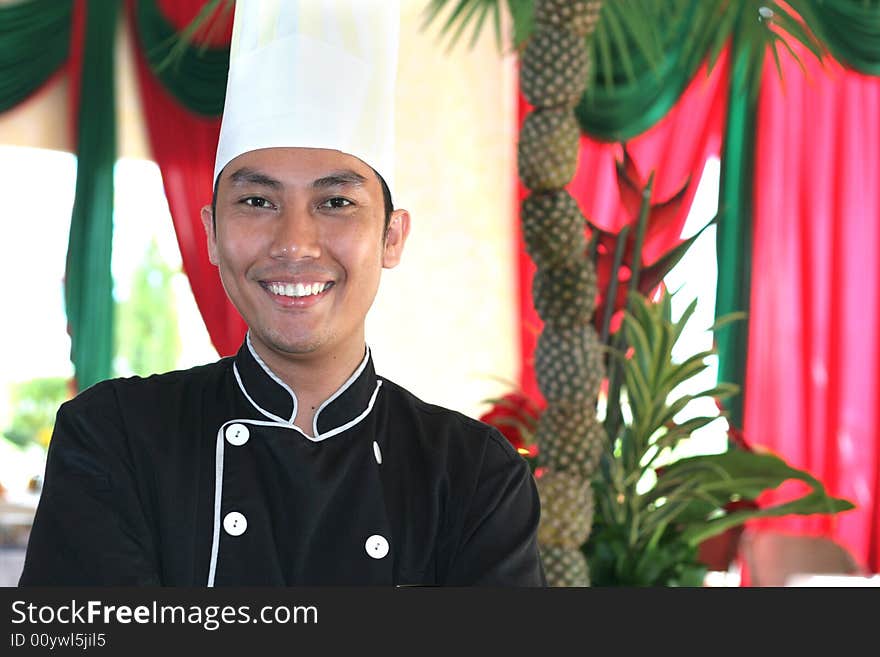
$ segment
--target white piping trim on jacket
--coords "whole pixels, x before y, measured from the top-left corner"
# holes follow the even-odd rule
[[[247,423],[260,426],[274,426],[287,429],[295,430],[313,442],[317,442],[338,434],[357,424],[369,414],[373,407],[382,383],[381,378],[377,383],[367,407],[361,414],[349,422],[319,436],[311,437],[305,434],[298,426],[282,421],[270,421],[254,420],[245,418],[228,420],[222,424],[218,430],[216,450],[214,512],[214,521],[211,554],[207,587],[213,587],[219,555],[219,546],[221,519],[224,449],[224,428],[232,423]],[[247,396],[236,369],[235,373],[243,392]]]
[[[293,403],[293,412],[291,417],[288,421],[264,409],[256,403],[246,390],[242,380],[236,363],[233,363],[234,373],[240,388],[247,399],[256,409],[269,419],[294,428],[308,438],[316,441],[338,434],[361,419],[368,412],[372,404],[381,381],[378,384],[366,412],[345,425],[336,428],[322,435],[318,431],[318,421],[320,413],[334,400],[344,393],[363,372],[369,360],[370,354],[370,347],[366,346],[364,357],[356,370],[334,393],[321,404],[315,413],[313,420],[313,430],[314,438],[308,436],[301,430],[293,424],[297,414],[298,406],[298,400],[293,390],[288,386],[269,368],[252,347],[249,331],[246,335],[246,343],[252,355],[267,375],[285,389],[291,396]]]
[[[298,400],[293,390],[277,376],[271,370],[257,353],[253,347],[250,338],[250,330],[246,335],[246,343],[253,357],[262,368],[266,374],[287,391],[291,396],[293,403],[293,408],[291,418],[285,422],[292,424],[296,418],[298,406]],[[274,414],[268,413],[258,406],[251,400],[251,403],[267,416],[273,418],[278,418]],[[249,400],[250,396],[245,393]]]
[[[323,434],[317,435],[314,439],[316,442],[336,435],[343,432],[358,423],[370,413],[382,384],[382,380],[379,379],[366,409],[358,416],[347,423],[339,426]]]
[[[241,390],[250,403],[259,411],[264,415],[274,421],[282,425],[287,426],[293,423],[265,410],[256,403],[251,397],[246,390],[241,379],[239,371],[236,363],[233,363],[233,368],[235,377]]]
[[[326,406],[339,396],[361,375],[367,364],[370,354],[370,350],[367,345],[365,352],[365,356],[358,367],[348,380],[341,385],[339,389],[335,392],[319,406],[313,418],[313,431],[314,435],[318,436],[318,419],[321,412]],[[372,399],[369,405],[372,406]]]
[[[212,547],[207,587],[212,588],[214,584],[216,572],[216,567],[219,549],[219,539],[223,473],[224,453],[223,430],[225,423],[223,423],[218,431],[215,458],[215,485],[214,508],[214,521],[212,541]]]

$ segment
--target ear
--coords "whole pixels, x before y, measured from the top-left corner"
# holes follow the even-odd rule
[[[210,262],[214,265],[218,265],[217,251],[216,234],[212,209],[210,205],[202,206],[201,213],[201,218],[206,235],[209,258]]]
[[[395,267],[400,261],[403,249],[410,230],[410,214],[405,210],[399,209],[392,212],[386,234],[383,253],[382,266],[389,269]]]

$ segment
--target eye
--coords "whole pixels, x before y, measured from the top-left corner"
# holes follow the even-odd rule
[[[272,203],[268,200],[262,197],[254,196],[243,198],[240,202],[250,207],[263,209],[264,208],[269,208],[273,207]]]
[[[319,207],[327,209],[339,209],[351,206],[354,204],[351,201],[345,198],[341,197],[332,197],[323,202]]]

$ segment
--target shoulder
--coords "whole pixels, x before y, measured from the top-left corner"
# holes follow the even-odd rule
[[[200,394],[213,381],[220,382],[231,368],[231,358],[225,358],[209,364],[143,377],[138,376],[113,378],[96,383],[63,404],[58,413],[73,416],[81,415],[106,417],[114,413],[122,415],[138,415],[140,410],[145,415],[154,414],[169,407],[177,407],[191,403],[194,394]]]
[[[441,446],[453,453],[459,452],[469,460],[476,457],[518,463],[523,460],[513,447],[496,428],[458,411],[424,401],[398,384],[382,377],[384,391],[387,396],[386,400],[393,418],[392,422],[405,424],[413,428],[415,434],[436,447]]]
[[[232,357],[227,357],[211,363],[190,368],[154,374],[145,377],[137,376],[112,378],[97,383],[78,394],[74,399],[70,400],[67,404],[89,404],[111,395],[118,395],[148,393],[154,390],[165,390],[177,388],[191,384],[203,384],[207,381],[227,373],[232,367]]]
[[[121,459],[127,459],[130,455],[147,446],[159,451],[167,450],[179,437],[181,421],[186,420],[193,425],[202,414],[197,409],[201,409],[203,396],[218,388],[212,381],[223,382],[225,370],[232,369],[227,358],[214,363],[189,369],[142,377],[115,378],[102,381],[88,388],[59,407],[49,453],[58,453],[57,459],[69,451],[87,452],[105,460],[115,453]],[[196,432],[183,432],[188,436]]]

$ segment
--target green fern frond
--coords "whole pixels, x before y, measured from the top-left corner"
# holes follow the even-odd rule
[[[502,35],[501,31],[502,17],[501,0],[430,0],[423,16],[421,31],[425,30],[437,20],[439,16],[451,7],[451,11],[440,29],[440,36],[447,39],[447,52],[451,51],[469,27],[471,31],[469,48],[473,48],[479,38],[487,18],[491,14],[495,30],[496,42],[500,50],[502,46]]]

